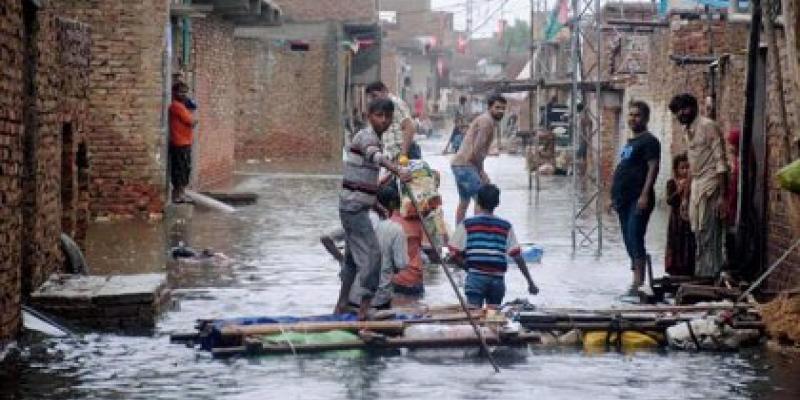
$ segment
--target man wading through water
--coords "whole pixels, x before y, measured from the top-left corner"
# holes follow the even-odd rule
[[[495,94],[487,98],[488,110],[474,119],[470,125],[458,151],[451,161],[451,166],[456,182],[460,200],[456,212],[456,225],[460,224],[464,219],[471,201],[477,194],[482,184],[489,184],[490,180],[484,169],[483,164],[495,137],[499,122],[503,117],[505,113],[507,102],[501,95]]]
[[[660,158],[660,143],[648,130],[650,110],[646,102],[634,101],[629,104],[628,125],[633,135],[622,149],[619,162],[614,173],[611,193],[613,206],[619,217],[624,244],[631,260],[632,284],[629,294],[636,295],[638,289],[644,281],[644,271],[647,260],[645,245],[645,236],[649,219],[655,203],[654,184],[658,174]]]
[[[369,100],[386,99],[391,101],[394,107],[394,110],[390,124],[382,138],[384,145],[386,155],[393,161],[399,162],[402,165],[406,165],[409,159],[421,159],[421,151],[414,141],[414,137],[416,130],[415,124],[409,109],[403,100],[394,95],[389,92],[387,87],[382,82],[378,81],[366,85],[365,92]]]
[[[365,320],[372,299],[379,284],[381,265],[381,255],[379,243],[369,217],[369,210],[375,206],[378,189],[380,167],[384,168],[405,182],[410,181],[410,175],[389,159],[383,152],[382,135],[389,127],[392,122],[394,106],[390,99],[375,99],[368,105],[368,118],[369,126],[356,134],[346,151],[346,158],[344,164],[342,189],[340,193],[339,211],[341,222],[345,235],[345,261],[341,271],[341,288],[334,313],[340,314],[345,312],[352,285],[357,275],[359,279],[359,287],[363,289],[359,305],[358,320]]]

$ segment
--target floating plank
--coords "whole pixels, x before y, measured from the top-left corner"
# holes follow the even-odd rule
[[[681,304],[691,304],[703,301],[735,300],[742,294],[741,290],[733,288],[719,287],[703,285],[687,284],[682,284],[679,288],[675,296],[676,303]]]
[[[201,206],[219,211],[226,213],[235,213],[236,209],[229,205],[224,203],[202,194],[195,192],[191,190],[186,190],[185,193],[194,203]]]
[[[248,205],[257,203],[259,195],[251,192],[227,192],[207,191],[205,192],[200,192],[204,195],[219,201],[232,205]]]
[[[278,334],[291,331],[294,332],[322,332],[334,330],[344,330],[352,332],[357,332],[363,329],[384,333],[401,334],[405,326],[404,321],[336,321],[332,322],[306,322],[291,324],[282,324],[278,323],[254,325],[232,325],[223,327],[221,330],[222,336],[242,336]]]
[[[406,348],[410,349],[429,348],[471,347],[480,343],[480,339],[475,335],[462,337],[452,338],[443,337],[439,338],[388,338],[382,341],[367,342],[363,340],[355,340],[332,343],[310,344],[270,344],[264,343],[257,339],[249,338],[244,346],[239,346],[231,348],[214,349],[212,353],[216,356],[221,356],[233,354],[296,354],[343,350],[374,349],[393,349]],[[488,345],[501,345],[501,339],[496,335],[485,335],[485,339]]]

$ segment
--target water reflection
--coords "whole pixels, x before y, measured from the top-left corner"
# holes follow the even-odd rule
[[[585,354],[578,349],[504,349],[497,356],[504,372],[495,375],[486,360],[476,356],[475,349],[429,350],[372,353],[355,357],[289,356],[217,360],[198,350],[168,343],[168,332],[191,330],[196,319],[228,316],[330,313],[338,291],[337,265],[318,244],[317,235],[340,224],[336,210],[339,178],[334,175],[266,174],[253,167],[237,184],[236,190],[258,192],[261,201],[228,216],[196,208],[188,228],[190,246],[222,252],[232,259],[226,267],[202,266],[184,273],[174,294],[182,303],[179,310],[166,313],[152,337],[127,337],[112,335],[90,335],[80,340],[50,340],[30,347],[19,360],[0,370],[0,399],[335,399],[534,399],[777,399],[800,399],[798,362],[758,351],[728,354],[657,352]],[[546,247],[543,262],[531,268],[542,294],[528,298],[537,305],[591,307],[617,304],[629,280],[628,262],[621,245],[613,215],[605,216],[605,248],[601,258],[588,249],[572,254],[570,237],[572,204],[569,179],[543,176],[538,201],[529,190],[522,157],[503,156],[487,160],[488,173],[504,192],[498,213],[513,222],[521,242],[536,242]],[[94,271],[116,274],[165,270],[164,230],[161,223],[137,223],[93,225],[88,255]],[[426,270],[426,301],[431,304],[455,303],[452,290],[439,271]],[[657,275],[662,273],[665,220],[664,209],[654,213],[648,239]],[[442,188],[447,219],[452,221],[457,194],[445,157],[429,155],[431,163],[443,172]],[[527,297],[525,284],[519,272],[512,268],[507,277],[507,300]],[[442,149],[441,143],[424,143],[424,150]]]

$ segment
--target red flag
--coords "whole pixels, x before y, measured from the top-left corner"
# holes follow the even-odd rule
[[[465,54],[466,52],[467,44],[467,40],[463,35],[459,34],[456,48],[458,53]]]
[[[569,19],[569,8],[568,1],[566,0],[561,0],[559,4],[558,15],[558,22],[563,25],[567,25],[566,24]]]
[[[498,20],[498,40],[502,43],[504,39],[504,37],[505,29],[507,25],[507,21],[503,19],[499,19],[501,20]]]

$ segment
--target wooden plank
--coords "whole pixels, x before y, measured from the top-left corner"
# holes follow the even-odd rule
[[[221,332],[223,336],[237,336],[264,335],[279,334],[285,332],[322,332],[334,330],[344,330],[352,332],[357,332],[363,329],[367,329],[375,332],[401,334],[405,325],[403,321],[347,321],[345,322],[308,322],[292,324],[272,324],[250,325],[234,325],[223,327]]]
[[[748,303],[736,303],[734,304],[719,304],[697,305],[685,305],[645,306],[625,307],[602,309],[570,308],[560,308],[540,309],[537,311],[554,313],[559,312],[565,313],[572,312],[582,312],[604,314],[635,313],[672,313],[695,312],[722,310],[747,309],[755,308],[756,304]]]
[[[207,191],[201,193],[216,200],[224,202],[233,205],[240,205],[255,204],[259,198],[258,194],[250,192],[227,192]]]
[[[388,349],[407,348],[411,349],[428,348],[472,347],[481,343],[477,336],[466,336],[455,338],[388,338],[384,341],[372,342],[368,343],[362,340],[356,340],[334,343],[310,344],[295,344],[291,346],[287,344],[267,344],[252,340],[246,347],[249,354],[265,354],[310,353],[341,350],[372,349]],[[485,335],[487,345],[501,345],[501,339],[496,335]]]

